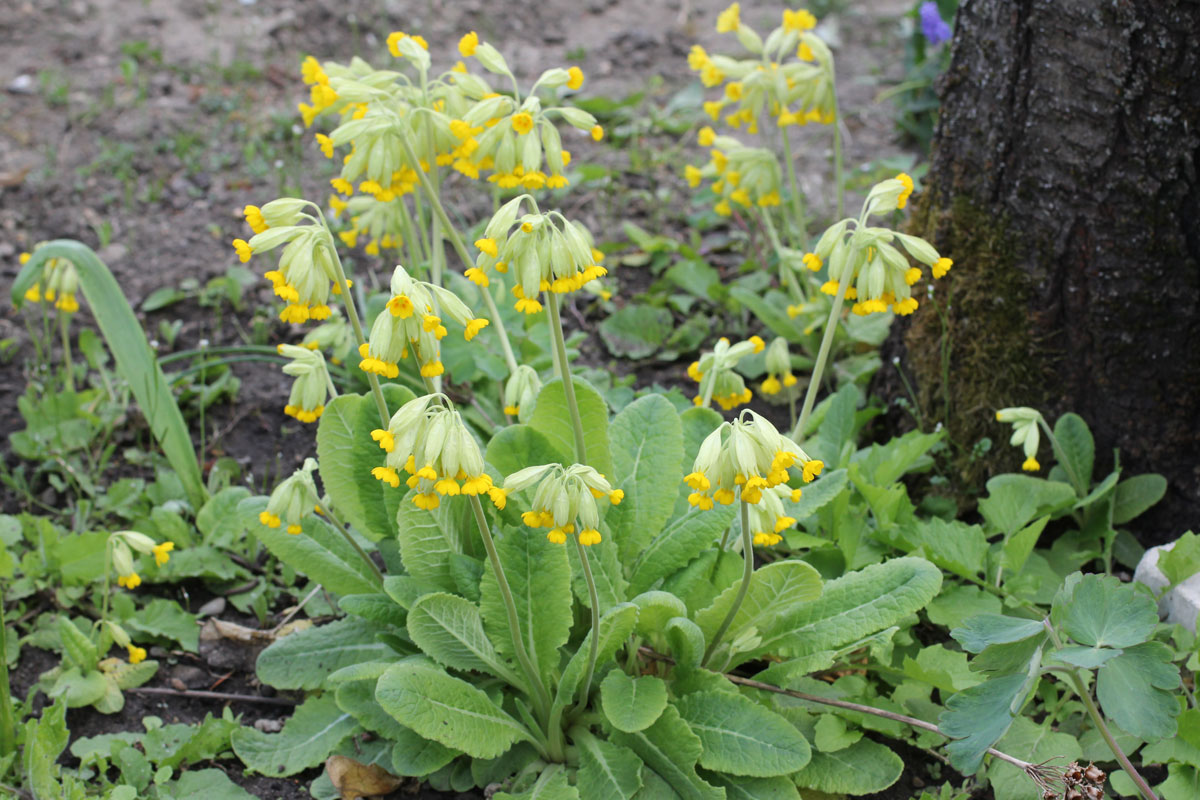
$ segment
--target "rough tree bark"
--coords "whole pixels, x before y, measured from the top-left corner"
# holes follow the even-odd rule
[[[957,467],[973,482],[1002,464],[1008,433],[993,418],[994,409],[1011,405],[1033,405],[1051,418],[1071,409],[1086,418],[1096,436],[1098,471],[1112,465],[1112,449],[1119,446],[1124,475],[1159,471],[1171,482],[1167,497],[1137,531],[1145,544],[1170,540],[1189,528],[1200,529],[1200,126],[1200,4],[1191,0],[964,0],[959,10],[930,171],[913,226],[955,260],[955,268],[907,326],[894,330],[891,345],[913,378],[926,420],[943,421],[962,450]],[[984,435],[999,444],[986,459],[971,459],[967,451]]]

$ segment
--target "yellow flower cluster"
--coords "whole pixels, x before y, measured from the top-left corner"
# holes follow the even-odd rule
[[[161,567],[169,562],[169,553],[176,549],[172,541],[157,543],[146,535],[136,531],[127,530],[115,532],[109,536],[108,545],[112,566],[118,577],[118,586],[132,590],[141,585],[143,581],[136,571],[133,561],[133,551],[145,555],[153,555],[156,565]]]
[[[331,382],[327,371],[324,354],[314,347],[281,344],[276,347],[279,354],[291,359],[282,369],[284,373],[294,378],[288,403],[284,409],[284,413],[304,423],[314,423],[323,413]]]
[[[699,360],[688,366],[687,373],[690,378],[701,386],[703,393],[711,381],[712,386],[711,397],[725,412],[751,401],[753,393],[745,384],[743,378],[733,370],[739,361],[747,355],[760,352],[765,348],[765,341],[756,335],[733,346],[727,338],[722,337],[712,351],[704,353]],[[704,405],[704,398],[701,394],[694,397],[695,406]]]
[[[79,306],[76,295],[78,290],[78,276],[75,266],[67,260],[51,258],[44,262],[39,280],[24,292],[24,299],[30,302],[52,304],[54,308],[66,313],[78,312]],[[20,253],[19,261],[22,266],[32,258],[31,253]]]
[[[721,99],[704,102],[704,109],[714,121],[724,118],[725,123],[735,128],[745,127],[748,133],[757,134],[759,120],[764,114],[772,118],[779,127],[812,123],[831,124],[835,113],[832,55],[823,41],[811,31],[816,25],[816,18],[806,10],[783,10],[782,23],[764,39],[741,20],[739,3],[734,3],[718,16],[717,32],[734,33],[743,47],[753,57],[740,59],[722,55],[711,55],[699,44],[693,45],[688,56],[689,67],[696,72],[706,88],[724,85]]]
[[[372,476],[393,487],[400,487],[400,469],[408,473],[406,485],[416,491],[412,502],[419,508],[431,510],[440,506],[440,496],[475,495],[487,494],[500,509],[505,506],[506,492],[493,484],[492,478],[485,472],[483,458],[475,438],[466,427],[458,413],[439,401],[441,395],[430,394],[415,399],[402,406],[391,418],[386,429],[377,429],[372,432],[372,438],[386,454],[385,464],[372,469]]]
[[[894,178],[879,182],[868,195],[860,221],[842,220],[825,231],[814,250],[817,265],[827,262],[829,279],[822,285],[821,292],[836,296],[842,283],[847,284],[844,296],[855,302],[850,311],[860,315],[892,311],[898,315],[912,314],[919,306],[911,287],[921,280],[923,273],[892,243],[899,243],[913,259],[929,267],[934,278],[942,278],[950,269],[953,262],[939,254],[936,249],[922,238],[879,227],[870,227],[860,223],[872,214],[884,214],[904,207],[913,190],[913,180],[902,172]]]
[[[581,224],[568,220],[558,212],[540,213],[528,195],[522,195],[506,203],[496,212],[475,245],[479,251],[474,267],[465,272],[466,277],[480,286],[490,286],[490,274],[513,272],[516,281],[511,291],[517,300],[516,309],[528,314],[540,312],[543,306],[537,299],[539,292],[567,293],[580,290],[586,284],[608,273],[600,263],[604,254],[593,247],[591,234]],[[523,203],[531,203],[532,211],[521,214]]]
[[[779,543],[782,532],[797,521],[785,513],[782,501],[785,496],[795,502],[800,498],[801,490],[787,488],[791,467],[799,465],[803,482],[811,482],[823,471],[822,461],[812,459],[790,439],[782,435],[768,420],[746,409],[735,422],[724,422],[702,442],[691,472],[683,480],[692,490],[688,498],[690,504],[702,510],[710,509],[717,503],[728,505],[739,499],[750,505],[755,544],[768,545]]]
[[[310,104],[300,103],[298,109],[306,127],[311,126],[316,116],[321,112],[335,104],[338,99],[338,95],[330,85],[329,77],[319,62],[311,56],[307,56],[302,63],[301,72],[304,83],[310,86]]]
[[[304,210],[312,203],[298,198],[280,198],[260,207],[248,205],[244,208],[244,218],[255,234],[250,240],[234,239],[233,246],[243,264],[255,254],[267,252],[283,245],[277,268],[264,273],[264,277],[271,281],[275,294],[288,303],[279,315],[281,320],[291,323],[328,319],[331,312],[328,302],[330,295],[341,294],[334,263],[336,252],[332,237],[320,220]]]
[[[692,187],[697,187],[703,179],[713,180],[711,190],[721,198],[713,209],[722,216],[732,216],[734,203],[748,209],[756,206],[762,208],[778,206],[781,202],[780,168],[773,152],[766,148],[747,147],[732,137],[720,136],[710,127],[705,126],[699,133],[698,140],[701,146],[710,147],[710,160],[702,169],[690,165],[685,168],[684,176]]]
[[[1024,471],[1035,472],[1041,469],[1036,457],[1040,441],[1039,425],[1047,425],[1039,411],[1026,407],[1012,407],[996,411],[996,421],[1013,424],[1013,433],[1009,441],[1012,446],[1022,447],[1026,458],[1022,465]]]
[[[577,535],[580,544],[586,546],[598,544],[603,540],[599,531],[600,517],[596,500],[606,498],[616,506],[624,497],[623,490],[613,488],[604,476],[591,467],[577,464],[565,467],[560,464],[545,464],[526,468],[506,477],[504,484],[505,490],[511,492],[524,490],[537,484],[531,504],[531,510],[522,513],[522,521],[530,528],[546,528],[548,540],[556,544],[565,544],[568,535]]]
[[[771,343],[766,352],[766,364],[768,376],[761,384],[761,389],[764,394],[771,395],[779,394],[784,388],[789,388],[795,385],[798,381],[791,371],[791,365],[787,342],[783,337],[777,337]]]
[[[317,461],[307,457],[302,467],[278,485],[269,497],[266,509],[259,514],[259,522],[269,528],[278,528],[286,521],[288,534],[299,535],[302,531],[302,519],[317,508],[319,499],[312,474],[317,468]]]
[[[448,334],[440,315],[444,314],[464,326],[464,338],[469,342],[490,322],[486,319],[473,317],[472,312],[453,292],[433,284],[413,279],[403,266],[396,265],[390,284],[391,295],[384,311],[377,315],[371,329],[368,342],[360,346],[360,369],[392,379],[399,375],[398,362],[408,357],[410,346],[417,359],[422,377],[434,377],[445,372],[440,358],[440,340]]]

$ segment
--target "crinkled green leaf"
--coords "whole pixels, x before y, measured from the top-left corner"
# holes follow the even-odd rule
[[[674,705],[692,731],[700,738],[703,749],[699,762],[706,769],[732,774],[759,777],[767,777],[787,775],[802,768],[809,762],[811,751],[808,741],[790,722],[761,705],[741,695],[722,692],[696,692],[679,698]]]
[[[469,500],[464,497],[444,497],[437,508],[431,511],[418,508],[412,503],[413,489],[404,498],[397,513],[398,539],[402,560],[409,575],[425,584],[453,593],[456,587],[450,559],[452,554],[464,552],[464,536],[478,536],[473,530],[475,523]]]
[[[642,762],[632,750],[595,737],[585,731],[574,737],[579,750],[580,766],[576,779],[581,796],[590,800],[631,800],[642,786]]]
[[[832,753],[814,753],[809,764],[794,776],[797,785],[802,789],[812,789],[829,794],[840,793],[858,795],[879,792],[892,785],[901,775],[904,765],[902,760],[889,748],[870,739],[862,739],[849,747]]]
[[[500,677],[514,685],[521,686],[525,683],[501,660],[484,630],[484,624],[478,607],[461,597],[445,593],[435,593],[422,596],[408,613],[408,631],[413,642],[427,655],[444,665],[458,670],[484,672]]]
[[[716,786],[725,788],[727,800],[802,800],[794,782],[785,777],[753,778],[706,772],[701,776]]]
[[[633,562],[630,580],[630,591],[634,593],[644,592],[660,579],[667,577],[685,566],[703,551],[713,547],[723,531],[732,523],[737,511],[732,507],[719,506],[711,510],[686,514],[673,520],[649,542]]]
[[[613,743],[631,750],[681,796],[690,800],[725,800],[725,791],[708,783],[697,774],[695,766],[702,754],[701,741],[673,707],[668,705],[655,723],[645,730],[634,733],[614,731],[610,738]]]
[[[600,335],[609,351],[615,356],[635,360],[645,358],[654,354],[672,330],[672,318],[670,310],[634,303],[622,307],[605,317],[599,326]]]
[[[355,618],[344,618],[324,625],[307,628],[277,639],[259,655],[256,666],[257,675],[262,682],[280,689],[321,689],[327,676],[339,669],[355,664],[394,658],[395,654],[390,647],[376,639],[376,634],[386,629],[375,623]]]
[[[609,431],[613,452],[614,475],[610,476],[613,486],[625,492],[621,504],[609,507],[605,515],[605,521],[616,541],[622,563],[631,564],[661,530],[671,514],[682,473],[683,435],[679,416],[669,401],[659,395],[648,395],[633,402],[613,418]]]
[[[564,388],[561,380],[553,380],[543,386],[537,397],[536,404],[528,422],[531,427],[543,434],[562,457],[562,463],[568,464],[576,462],[574,435],[571,415],[566,402]],[[573,381],[576,399],[582,424],[588,464],[607,476],[614,475],[608,435],[608,408],[600,394],[582,378],[574,377]]]
[[[1077,499],[1075,492],[1069,484],[1021,474],[1003,474],[992,478],[986,484],[989,495],[979,502],[979,511],[996,531],[1011,535],[1037,517],[1070,507]]]
[[[638,617],[638,608],[630,603],[622,603],[610,608],[600,617],[600,621],[596,663],[603,664],[627,641],[632,634]],[[584,639],[571,657],[563,671],[557,685],[553,706],[556,710],[564,708],[572,702],[582,680],[590,655],[592,632],[590,628]]]
[[[501,429],[492,438],[487,446],[485,457],[487,462],[497,469],[501,475],[507,476],[527,467],[561,461],[564,456],[555,448],[543,434],[528,425],[514,424]]]
[[[643,730],[655,722],[667,705],[667,689],[664,680],[653,676],[632,677],[619,670],[611,670],[601,683],[601,706],[607,719],[617,730],[632,733]]]
[[[968,525],[957,520],[948,521],[936,517],[928,519],[915,519],[898,530],[897,534],[904,549],[909,552],[920,549],[928,559],[943,569],[968,579],[975,579],[984,569],[989,546],[982,528],[976,525]]]

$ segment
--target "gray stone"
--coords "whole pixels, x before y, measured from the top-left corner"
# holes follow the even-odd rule
[[[1195,633],[1197,617],[1200,612],[1200,573],[1191,576],[1169,591],[1164,591],[1170,582],[1157,565],[1161,554],[1171,550],[1176,543],[1172,543],[1148,549],[1135,569],[1134,581],[1141,583],[1151,589],[1158,598],[1159,614],[1169,622],[1180,624]]]

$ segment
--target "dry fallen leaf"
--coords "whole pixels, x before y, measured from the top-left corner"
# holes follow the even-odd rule
[[[361,798],[380,798],[392,792],[400,786],[402,779],[395,777],[376,764],[366,765],[344,756],[334,755],[327,759],[325,767],[333,785],[340,793],[342,800],[357,800]]]

